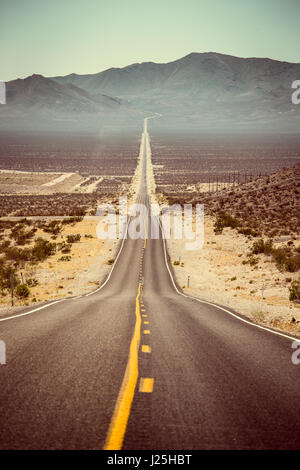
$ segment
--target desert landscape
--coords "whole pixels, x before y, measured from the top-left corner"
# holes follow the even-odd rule
[[[205,213],[205,232],[204,247],[197,252],[185,250],[186,239],[178,240],[171,237],[167,242],[168,250],[178,284],[186,293],[228,307],[258,323],[298,334],[300,333],[300,232],[300,164],[289,166],[299,161],[299,147],[289,146],[283,139],[276,153],[271,150],[275,139],[265,140],[261,137],[254,138],[254,142],[260,142],[251,153],[250,138],[235,137],[238,144],[233,152],[233,140],[224,142],[231,148],[230,156],[223,158],[223,147],[208,147],[201,155],[202,140],[198,149],[189,141],[186,147],[168,146],[167,139],[159,139],[165,145],[153,143],[153,166],[156,184],[156,199],[162,205],[183,204],[203,204]]]
[[[300,168],[299,164],[300,154],[297,135],[281,141],[274,153],[274,138],[255,136],[253,145],[249,136],[223,137],[178,137],[172,140],[170,135],[159,135],[151,138],[152,153],[148,148],[148,186],[152,201],[162,204],[205,204],[205,247],[196,254],[185,250],[185,240],[168,240],[168,249],[178,284],[184,291],[208,301],[214,301],[232,308],[257,322],[287,331],[300,332],[299,283],[300,256],[299,217]],[[114,260],[118,246],[117,240],[99,240],[96,236],[96,226],[100,219],[94,217],[98,203],[118,204],[118,195],[125,195],[134,202],[140,184],[142,155],[139,140],[133,137],[124,141],[104,139],[99,146],[89,143],[85,154],[85,140],[76,148],[76,139],[61,140],[62,148],[56,142],[56,153],[52,155],[45,142],[38,141],[36,151],[42,154],[31,160],[33,145],[26,144],[26,151],[15,158],[4,159],[5,152],[18,155],[19,144],[9,140],[1,149],[3,167],[0,171],[1,191],[0,198],[1,220],[1,301],[3,315],[11,306],[8,275],[14,269],[17,283],[24,282],[30,292],[14,297],[14,308],[58,298],[81,295],[101,284]],[[27,252],[39,243],[44,243],[47,254],[41,259],[33,259]],[[77,155],[87,155],[84,159],[68,154],[72,151]],[[59,171],[52,171],[59,160]],[[26,171],[18,170],[21,164]]]
[[[1,74],[0,94],[0,451],[48,450],[61,461],[61,450],[67,450],[68,464],[77,449],[97,460],[96,466],[147,469],[159,465],[201,468],[205,449],[231,461],[236,455],[257,458],[259,450],[276,451],[300,449],[300,242],[300,106],[300,0],[270,1],[154,0],[150,2],[93,0],[5,1],[0,1]],[[28,459],[43,457],[42,452],[28,452]]]
[[[51,136],[13,136],[5,134],[0,144],[0,234],[1,238],[0,273],[0,314],[4,315],[13,308],[17,309],[28,305],[65,297],[82,295],[100,285],[113,264],[119,240],[99,240],[95,231],[101,218],[95,216],[98,205],[107,203],[114,204],[118,211],[119,195],[127,195],[130,201],[134,196],[138,179],[136,169],[139,151],[140,140],[134,136],[125,138],[99,138],[93,137],[79,138],[74,135],[64,138],[57,136],[54,145]],[[11,273],[14,273],[14,307],[11,306]]]

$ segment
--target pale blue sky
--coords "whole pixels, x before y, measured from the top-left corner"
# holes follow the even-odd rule
[[[300,0],[107,0],[0,0],[0,80],[7,80],[39,73],[47,76],[60,75],[71,73],[95,73],[110,67],[120,67],[142,61],[168,62],[193,52],[212,51],[244,57],[256,56],[296,62],[300,62]]]

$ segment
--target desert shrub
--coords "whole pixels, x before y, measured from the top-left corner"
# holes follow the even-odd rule
[[[70,244],[80,241],[81,237],[81,235],[80,234],[76,234],[74,235],[68,235],[67,238],[67,243]]]
[[[30,248],[26,248],[22,249],[15,246],[11,247],[8,247],[5,252],[5,256],[7,260],[13,261],[17,264],[19,264],[25,261],[29,261],[31,258],[31,252]]]
[[[57,245],[57,249],[61,251],[62,253],[67,254],[65,253],[70,253],[71,251],[71,244],[68,244],[64,242],[62,243],[61,243]]]
[[[42,261],[46,259],[50,256],[54,254],[56,250],[56,243],[50,242],[44,239],[40,238],[36,240],[35,244],[31,251],[32,253],[32,258],[30,258],[34,261]]]
[[[300,255],[297,255],[295,256],[292,255],[288,257],[287,258],[285,262],[285,267],[286,271],[291,272],[295,272],[299,270],[300,268]]]
[[[289,300],[292,301],[296,302],[300,302],[300,282],[298,281],[294,281],[289,288],[290,293],[289,296]]]
[[[62,256],[62,257],[57,260],[59,261],[70,261],[71,260],[71,256],[65,255],[67,256]]]
[[[17,245],[25,245],[28,241],[32,239],[37,229],[33,228],[28,231],[24,231],[24,228],[22,224],[17,224],[13,229],[12,227],[11,232],[10,237],[15,240],[15,241]]]
[[[176,266],[180,265],[180,262],[177,260],[176,259],[173,263],[174,266]]]
[[[253,244],[251,251],[254,254],[259,254],[263,253],[264,254],[269,255],[272,253],[273,247],[273,241],[270,239],[266,241],[262,240],[264,239],[260,239],[256,241]]]
[[[244,265],[249,264],[250,266],[254,266],[258,264],[258,258],[253,256],[249,256],[248,260],[243,260],[242,263]]]
[[[37,279],[35,278],[30,278],[26,280],[27,285],[30,287],[34,287],[38,285],[39,283]]]
[[[284,270],[290,272],[295,272],[299,270],[300,268],[300,254],[292,254],[289,248],[278,248],[276,249],[272,249],[272,256],[279,270]]]
[[[238,233],[242,234],[246,236],[250,236],[255,237],[259,236],[259,232],[249,227],[242,227],[238,229]]]
[[[9,247],[11,243],[10,240],[4,240],[0,245],[0,252],[5,252],[5,250]]]
[[[214,231],[217,235],[218,234],[222,233],[223,229],[226,227],[236,228],[238,226],[239,222],[236,218],[225,212],[219,212],[214,225]]]
[[[114,263],[114,259],[110,258],[112,259],[108,259],[107,263],[108,265],[112,265]]]
[[[250,266],[254,266],[258,264],[258,258],[257,258],[253,256],[251,256],[250,258],[249,256],[248,262]]]
[[[60,233],[62,229],[62,227],[59,221],[55,220],[52,221],[48,223],[50,224],[43,226],[43,231],[47,233],[52,233],[50,234],[56,235]]]
[[[13,273],[14,284],[15,286],[19,284],[19,281],[14,270],[10,267],[6,266],[3,262],[0,265],[0,288],[3,289],[10,289],[11,283],[11,273]]]
[[[17,297],[22,298],[27,298],[30,294],[30,290],[27,284],[18,284],[15,290]]]
[[[282,248],[276,248],[272,250],[272,256],[275,262],[278,269],[284,269],[286,260],[287,259],[287,255],[286,251]]]
[[[81,217],[81,221],[86,213],[86,209],[83,207],[79,207],[77,208],[76,208],[70,211],[70,215],[78,217]]]
[[[71,216],[73,217],[69,217],[62,220],[61,223],[65,225],[68,224],[72,224],[82,221],[84,217],[82,216]]]

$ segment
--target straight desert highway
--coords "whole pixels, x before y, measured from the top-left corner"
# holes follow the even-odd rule
[[[176,290],[168,264],[161,232],[159,239],[126,239],[110,276],[104,287],[90,295],[58,302],[25,315],[0,320],[0,339],[5,341],[7,349],[7,365],[0,365],[0,449],[263,449],[292,449],[300,447],[300,365],[294,365],[291,360],[293,338],[260,328],[215,306],[182,295]],[[142,170],[139,201],[149,207],[146,149],[150,147],[146,118],[142,138]]]

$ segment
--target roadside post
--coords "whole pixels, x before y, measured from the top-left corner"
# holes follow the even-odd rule
[[[14,304],[14,275],[12,271],[10,275],[11,292],[11,305],[13,308]]]
[[[264,291],[264,284],[262,284],[261,291],[261,308],[263,305]]]
[[[188,276],[187,282],[187,286],[189,289],[190,283],[190,276]]]

